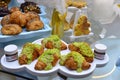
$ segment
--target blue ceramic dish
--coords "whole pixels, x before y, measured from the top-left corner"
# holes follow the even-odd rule
[[[0,42],[3,42],[1,43],[6,42],[14,40],[21,39],[31,38],[37,36],[42,36],[40,35],[44,36],[42,35],[47,35],[51,33],[51,29],[49,25],[48,24],[48,19],[46,18],[42,18],[41,16],[41,20],[42,20],[44,24],[44,28],[40,30],[32,31],[26,31],[26,29],[23,29],[23,30],[20,34],[16,35],[10,35],[12,36],[8,35],[2,35],[0,31]],[[0,26],[0,30],[2,28],[1,24]]]
[[[31,38],[37,36],[45,35],[50,34],[51,30],[50,26],[49,28],[49,22],[48,24],[49,20],[44,16],[46,15],[45,8],[46,7],[42,6],[39,5],[41,11],[41,15],[40,13],[39,15],[44,24],[44,28],[40,30],[32,31],[26,31],[26,29],[23,29],[23,30],[20,34],[16,35],[10,35],[12,36],[8,35],[2,35],[1,32],[2,31],[0,31],[0,43],[2,43],[15,40],[20,39],[24,39]],[[11,0],[11,1],[8,6],[9,10],[11,7],[18,6],[19,8],[20,5],[21,4],[16,1],[18,0]],[[1,30],[2,27],[0,24],[0,29]],[[2,18],[3,17],[0,17],[0,21]]]

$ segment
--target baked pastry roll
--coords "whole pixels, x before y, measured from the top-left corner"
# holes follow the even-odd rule
[[[17,24],[21,26],[22,27],[24,27],[25,26],[27,22],[26,19],[26,15],[20,11],[16,11],[10,14],[10,23],[13,24]]]
[[[12,13],[16,11],[20,11],[20,8],[18,7],[13,7],[10,9],[10,13]]]
[[[40,56],[39,57],[37,63],[36,63],[34,68],[37,70],[49,70],[53,68],[57,63],[60,57],[60,50],[56,49],[48,49],[46,50],[45,50],[43,54]]]
[[[69,50],[78,52],[84,56],[87,62],[93,62],[94,58],[94,54],[90,46],[87,42],[72,42],[74,43],[70,43],[68,46]]]
[[[82,70],[86,70],[90,68],[90,66],[91,66],[89,62],[87,62],[83,56],[77,52],[73,51],[71,52],[66,55],[62,55],[60,59],[60,63],[59,61],[60,65],[64,66],[69,69],[72,70],[76,70],[78,72],[82,72]]]
[[[52,35],[48,37],[43,39],[42,41],[42,45],[46,48],[51,49],[56,48],[62,50],[63,50],[67,49],[67,45],[61,41],[61,39],[56,35]]]
[[[28,21],[26,27],[27,31],[31,31],[38,30],[42,29],[44,27],[44,23],[40,20],[33,19],[33,20]]]
[[[36,59],[44,52],[44,48],[40,45],[38,44],[26,43],[23,47],[22,51],[18,59],[20,65],[26,64],[30,64],[32,61]]]
[[[3,26],[7,24],[10,24],[10,15],[6,15],[2,18],[1,23],[2,27]]]
[[[7,25],[3,25],[3,27],[1,29],[1,33],[4,35],[16,35],[22,32],[22,29],[19,25],[15,24],[5,24]]]

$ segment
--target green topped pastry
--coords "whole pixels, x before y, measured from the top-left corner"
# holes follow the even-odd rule
[[[46,48],[51,49],[56,48],[62,50],[68,49],[67,48],[67,47],[61,40],[57,35],[52,35],[48,37],[43,39],[42,41],[42,45]]]
[[[86,61],[91,62],[93,62],[94,56],[94,54],[90,46],[87,42],[74,42],[70,44],[69,44],[68,48],[69,46],[69,50],[74,51],[76,51],[83,55],[85,57]]]
[[[38,61],[35,65],[35,69],[38,70],[49,70],[53,68],[56,64],[57,63],[59,58],[60,58],[60,50],[56,49],[49,49],[45,50],[43,54],[38,58]]]
[[[62,55],[60,59],[60,65],[64,66],[71,70],[76,70],[77,72],[81,72],[82,70],[86,70],[90,68],[90,64],[87,62],[86,61],[84,57],[80,54],[77,52],[73,51],[71,52],[66,55]]]
[[[44,47],[40,46],[42,45],[30,43],[25,43],[27,44],[24,44],[23,48],[18,60],[19,60],[19,64],[21,65],[25,64],[29,64],[30,63],[41,55],[44,51]]]

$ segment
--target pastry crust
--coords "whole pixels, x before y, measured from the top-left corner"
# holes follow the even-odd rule
[[[7,24],[10,24],[10,15],[7,15],[3,17],[1,21],[1,25],[3,26]]]
[[[44,70],[46,66],[46,64],[45,63],[41,61],[37,61],[37,63],[36,63],[34,68],[36,69],[34,70]]]
[[[51,49],[56,48],[62,50],[63,50],[67,49],[67,45],[63,42],[61,40],[57,35],[51,35],[50,37],[46,38],[44,38],[41,42],[44,47],[48,49]]]
[[[65,66],[69,69],[72,70],[76,70],[77,68],[77,64],[74,60],[73,57],[68,58],[65,62]],[[87,60],[84,60],[81,67],[83,71],[84,70],[85,70],[89,69],[91,65],[87,62],[85,61]]]
[[[32,20],[28,22],[26,26],[26,29],[29,31],[38,30],[43,28],[44,26],[43,22],[40,20]]]
[[[12,13],[16,11],[20,11],[20,8],[18,7],[13,7],[10,9],[10,13]]]
[[[51,49],[56,48],[53,42],[52,41],[48,41],[45,45],[45,48]],[[61,40],[60,50],[64,50],[67,49],[67,45],[65,45]],[[42,44],[45,44],[43,42],[42,40]]]
[[[34,12],[27,12],[26,14],[25,12],[26,20],[28,23],[29,21],[34,19],[35,20],[40,20],[40,18],[38,14]]]
[[[18,34],[22,32],[22,28],[18,25],[16,24],[8,24],[4,25],[1,29],[1,33],[5,35],[14,35]]]
[[[10,22],[13,24],[17,24],[21,26],[22,27],[24,27],[26,24],[27,23],[25,14],[24,14],[20,11],[16,11],[12,13],[11,12],[10,18]]]
[[[44,52],[38,59],[37,63],[35,65],[34,69],[37,70],[49,70],[53,68],[57,63],[60,57],[60,51],[57,49],[48,49],[45,51]]]

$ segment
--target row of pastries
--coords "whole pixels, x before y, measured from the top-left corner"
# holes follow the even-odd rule
[[[30,64],[30,63],[36,59],[37,59],[37,61],[34,67],[35,70],[50,70],[59,63],[62,66],[64,66],[70,70],[76,70],[77,72],[81,72],[82,70],[86,70],[90,68],[91,67],[90,63],[92,63],[94,59],[94,55],[91,48],[89,47],[91,46],[87,44],[89,43],[83,42],[79,42],[67,44],[62,41],[57,35],[52,35],[48,37],[43,39],[42,40],[41,42],[36,44],[37,43],[27,43],[23,45],[25,46],[23,46],[21,54],[19,56],[18,61],[20,65]],[[61,51],[67,50],[67,49],[71,51],[69,52],[65,55],[61,55]],[[63,52],[62,54],[64,54]]]
[[[1,32],[3,35],[15,35],[20,34],[23,30],[24,29],[27,31],[33,31],[42,29],[44,26],[44,24],[39,15],[41,13],[40,9],[37,5],[36,3],[32,2],[24,2],[26,3],[22,3],[20,7],[11,7],[8,12],[7,15],[4,15],[1,21],[1,27],[2,25]],[[3,4],[2,8],[0,5],[1,9],[5,9],[3,8],[9,6],[7,5],[4,6]]]
[[[40,18],[38,14],[34,12],[22,13],[22,12],[18,10],[13,12],[12,13],[7,15],[2,18],[1,23],[2,27],[1,30],[2,34],[7,35],[15,35],[21,33],[23,28],[26,28],[27,31],[30,31],[42,29],[44,26],[44,25]]]

